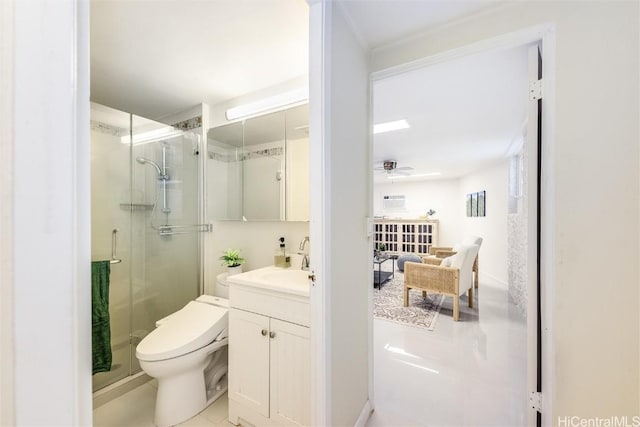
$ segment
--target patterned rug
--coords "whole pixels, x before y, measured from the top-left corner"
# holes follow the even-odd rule
[[[374,287],[374,317],[406,325],[433,330],[444,298],[442,295],[432,294],[428,295],[426,299],[422,298],[422,293],[416,290],[412,290],[409,295],[409,307],[403,307],[403,300],[404,280],[403,273],[396,269],[394,278],[383,284],[380,290]]]

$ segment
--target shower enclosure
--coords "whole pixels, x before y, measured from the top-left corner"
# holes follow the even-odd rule
[[[96,104],[91,105],[91,137],[92,257],[94,261],[111,259],[110,292],[109,302],[111,326],[112,368],[110,372],[99,373],[93,376],[94,391],[141,372],[135,354],[136,345],[155,327],[155,321],[179,309],[199,294],[200,284],[200,269],[199,232],[208,229],[199,225],[200,196],[199,180],[200,172],[199,149],[201,129],[182,131],[170,126],[127,113]]]

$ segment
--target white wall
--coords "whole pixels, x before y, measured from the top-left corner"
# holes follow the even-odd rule
[[[504,159],[499,165],[470,174],[461,179],[456,205],[463,207],[458,210],[461,219],[460,224],[460,231],[463,236],[479,236],[483,238],[479,259],[479,273],[485,279],[489,278],[491,283],[507,290],[508,276],[508,253],[507,249],[508,237],[507,231],[508,189],[508,162]],[[486,198],[485,205],[486,217],[467,217],[464,208],[467,194],[486,190]]]
[[[499,165],[475,172],[459,179],[412,182],[383,183],[374,185],[374,216],[383,215],[395,218],[416,218],[433,208],[437,213],[432,217],[439,220],[439,232],[438,245],[443,246],[455,245],[467,236],[476,235],[484,238],[480,253],[482,262],[481,275],[493,284],[506,289],[508,280],[507,269],[507,230],[508,162],[504,159]],[[488,203],[486,217],[466,218],[466,194],[486,190]],[[406,196],[406,210],[402,212],[385,211],[382,206],[383,195],[401,194]]]
[[[328,355],[330,366],[330,418],[327,424],[339,426],[354,425],[369,398],[370,301],[371,281],[371,244],[364,231],[365,218],[371,216],[371,159],[366,153],[370,152],[369,72],[365,50],[359,44],[342,12],[339,2],[335,2],[335,6],[325,5],[326,32],[325,51],[328,69],[324,82],[324,96],[329,105],[325,113],[329,127],[323,143],[325,154],[325,203],[326,261],[329,267],[328,276],[320,286],[327,286],[329,333]]]
[[[614,415],[636,415],[640,413],[639,373],[639,284],[638,265],[639,206],[638,93],[639,8],[637,2],[559,2],[531,1],[513,3],[459,23],[374,53],[372,57],[373,68],[378,70],[535,25],[552,22],[556,27],[555,66],[555,136],[547,145],[555,161],[549,165],[543,183],[549,188],[548,179],[552,177],[555,192],[542,201],[551,211],[542,232],[551,238],[542,243],[554,254],[552,264],[544,267],[551,275],[550,294],[543,295],[545,305],[551,309],[552,367],[545,366],[545,401],[553,405],[546,419],[549,424],[556,422],[558,416],[608,417]],[[604,232],[598,232],[596,242],[592,231],[595,224],[604,227]],[[599,251],[603,247],[616,247],[616,252]]]
[[[0,91],[3,95],[0,99],[0,155],[0,234],[2,238],[0,242],[0,425],[14,425],[15,421],[14,340],[13,321],[14,317],[13,242],[13,143],[14,112],[13,107],[14,64],[13,23],[13,1],[2,1],[0,5]]]
[[[437,212],[432,218],[439,220],[437,245],[442,246],[454,245],[464,237],[460,229],[461,212],[464,212],[465,206],[464,201],[460,204],[459,197],[459,179],[424,181],[416,182],[402,182],[374,184],[373,201],[374,216],[387,216],[393,218],[417,218],[425,215],[430,208]],[[382,205],[383,195],[398,195],[406,195],[406,212],[390,212],[384,210]]]
[[[13,87],[13,136],[7,143],[13,144],[13,205],[14,221],[13,248],[14,296],[13,303],[15,403],[15,425],[91,425],[91,337],[90,250],[89,97],[88,2],[27,1],[14,1],[14,38],[7,47],[14,53]]]
[[[212,293],[215,286],[215,276],[227,270],[218,259],[227,248],[240,249],[242,257],[246,259],[246,263],[243,267],[245,271],[263,267],[273,265],[275,250],[279,248],[279,237],[285,237],[287,252],[294,253],[298,252],[299,244],[305,236],[309,236],[309,222],[276,222],[258,221],[254,222],[232,221],[210,221],[213,225],[213,233],[206,233],[205,243],[207,246],[209,259],[205,259],[205,293]],[[300,268],[300,264],[291,267]]]

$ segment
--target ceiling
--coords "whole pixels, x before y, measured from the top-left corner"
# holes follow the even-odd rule
[[[308,7],[305,0],[149,0],[92,0],[90,28],[91,40],[91,99],[95,102],[157,120],[164,116],[188,109],[202,102],[212,105],[307,75],[308,65]]]
[[[91,0],[91,101],[156,120],[203,102],[213,105],[308,75],[308,7],[305,0]],[[413,166],[416,173],[443,172],[442,178],[459,176],[503,156],[509,144],[521,130],[526,111],[525,52],[520,50],[466,58],[437,65],[377,82],[374,87],[374,119],[376,123],[406,118],[412,124],[410,129],[375,136],[374,161],[397,160],[399,166]],[[370,48],[383,46],[416,33],[422,33],[497,5],[497,1],[368,0],[343,2],[344,8],[364,44]]]
[[[527,57],[527,47],[520,47],[488,53],[479,54],[437,64],[378,81],[373,86],[374,124],[404,119],[409,122],[411,128],[374,135],[374,167],[386,160],[396,160],[398,167],[413,167],[412,175],[441,172],[440,176],[426,179],[447,179],[456,178],[491,165],[504,158],[513,141],[522,135],[528,110]],[[375,178],[376,182],[390,182],[385,173],[378,173]],[[409,180],[400,178],[397,182]]]

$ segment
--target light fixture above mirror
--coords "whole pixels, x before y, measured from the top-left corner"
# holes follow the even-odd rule
[[[230,108],[226,111],[226,116],[227,120],[232,121],[237,119],[246,118],[269,112],[273,112],[292,107],[298,104],[306,103],[308,100],[308,87],[305,87],[282,93],[250,103]]]

